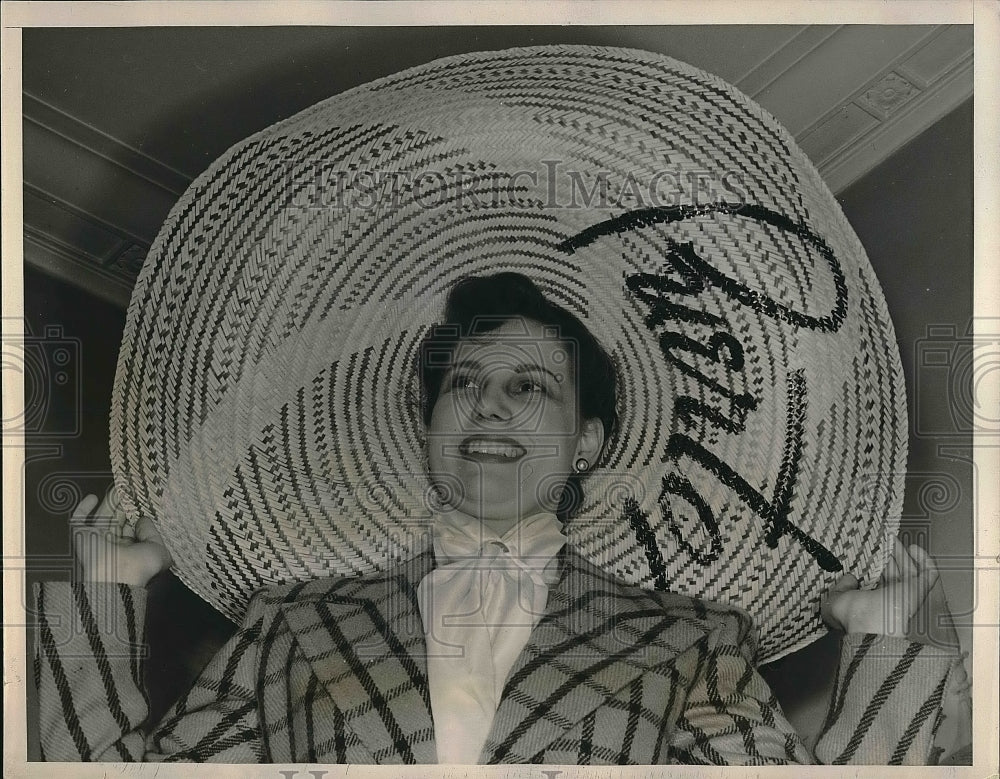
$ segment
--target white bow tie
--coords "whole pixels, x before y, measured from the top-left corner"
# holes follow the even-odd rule
[[[476,763],[491,726],[507,675],[545,609],[549,587],[558,576],[555,557],[566,541],[559,521],[551,514],[539,514],[522,521],[500,537],[483,522],[451,513],[438,518],[434,528],[434,549],[438,567],[421,581],[417,594],[427,642],[429,683],[439,763]]]

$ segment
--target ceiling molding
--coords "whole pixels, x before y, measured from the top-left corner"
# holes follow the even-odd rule
[[[83,139],[67,133],[68,125],[59,132],[26,119],[23,124],[22,143],[23,175],[25,186],[71,208],[74,213],[99,225],[107,226],[139,243],[151,243],[178,196],[106,154],[108,149],[95,150],[87,143],[94,138],[85,132]],[[80,123],[75,129],[86,127]],[[26,223],[31,218],[25,214]]]
[[[123,309],[127,308],[135,280],[133,276],[120,272],[117,268],[109,269],[91,261],[80,252],[79,248],[61,243],[50,234],[33,229],[30,225],[25,224],[23,250],[25,262],[31,267],[75,286]]]
[[[972,27],[957,25],[929,27],[807,26],[780,43],[736,80],[736,86],[759,102],[793,133],[835,195],[973,95]],[[97,127],[52,104],[59,92],[49,89],[46,101],[36,96],[27,82],[23,96],[24,242],[26,263],[125,307],[141,263],[169,211],[192,178],[115,136],[120,125]],[[174,104],[198,95],[198,86],[175,78],[163,101]],[[160,150],[212,148],[212,142],[191,130],[175,141],[189,146],[164,146]],[[267,104],[243,114],[260,124],[285,118],[269,115]],[[706,50],[703,65],[726,61],[726,50]],[[662,42],[662,51],[670,53],[669,33]],[[102,95],[103,105],[113,105],[114,96]],[[248,58],[245,69],[250,79],[254,62]],[[149,122],[157,109],[150,105]]]
[[[94,154],[177,197],[184,193],[191,180],[188,176],[139,151],[117,139],[54,107],[26,91],[22,95],[22,110],[24,120],[45,129]]]
[[[811,25],[801,31],[773,54],[764,60],[733,84],[750,97],[755,99],[790,69],[799,63],[841,30],[844,26],[821,26]]]
[[[884,122],[854,139],[821,163],[819,167],[820,173],[834,192],[838,194],[919,135],[925,129],[957,108],[973,96],[972,81],[972,60],[970,55],[970,59],[954,72],[920,94],[920,99],[909,100],[892,115],[893,121]]]
[[[73,233],[71,244],[103,264],[109,262],[109,251],[116,251],[122,243],[132,243],[148,247],[154,235],[148,240],[134,235],[109,222],[105,221],[90,211],[83,209],[52,194],[25,180],[23,187],[23,206],[25,222],[31,224],[34,229],[65,237]]]
[[[139,241],[88,213],[29,184],[25,184],[23,195],[25,261],[35,268],[81,287],[95,295],[123,307],[127,305],[130,294],[149,247],[148,243]]]
[[[898,56],[891,66],[876,74],[846,99],[826,113],[800,134],[798,141],[834,193],[838,194],[926,129],[973,96],[973,56],[971,31],[958,25],[938,29]]]

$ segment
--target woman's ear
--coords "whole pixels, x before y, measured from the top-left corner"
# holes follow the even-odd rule
[[[600,456],[604,441],[604,427],[602,421],[597,417],[583,420],[580,434],[577,443],[574,461],[582,457],[587,460],[591,467],[596,463]]]

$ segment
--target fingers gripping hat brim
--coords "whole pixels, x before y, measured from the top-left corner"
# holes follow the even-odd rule
[[[568,539],[589,558],[631,582],[731,602],[748,610],[760,626],[763,657],[779,655],[819,635],[818,596],[844,569],[871,581],[881,569],[887,536],[898,521],[905,454],[905,408],[898,352],[882,294],[861,246],[829,191],[788,133],[752,101],[715,77],[664,56],[639,51],[583,46],[555,46],[469,54],[436,61],[337,95],[236,145],[194,182],[171,212],[150,252],[132,297],[117,373],[112,422],[112,463],[127,511],[154,517],[171,548],[177,573],[195,592],[236,620],[254,590],[269,583],[380,569],[424,545],[435,499],[427,481],[415,362],[420,340],[441,315],[446,291],[461,276],[507,269],[530,275],[552,299],[578,314],[612,353],[622,378],[620,432],[600,466],[584,482],[584,508],[567,527]]]

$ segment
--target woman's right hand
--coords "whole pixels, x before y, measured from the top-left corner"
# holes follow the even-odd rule
[[[172,558],[155,526],[148,518],[141,518],[134,525],[127,522],[124,512],[112,497],[113,491],[109,491],[99,506],[97,495],[88,495],[79,503],[70,520],[75,558],[82,570],[84,581],[120,583],[135,586],[146,586],[152,578],[172,565]]]
[[[865,590],[859,589],[859,581],[850,573],[841,577],[828,592],[822,604],[821,613],[825,622],[831,627],[850,633],[872,633],[903,638],[919,643],[942,643],[958,648],[958,640],[935,562],[931,556],[918,545],[905,546],[897,537],[877,588]]]

